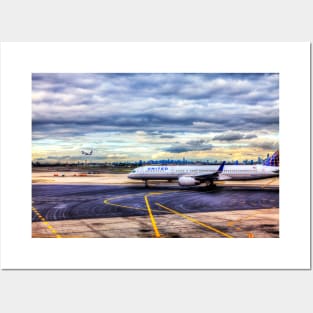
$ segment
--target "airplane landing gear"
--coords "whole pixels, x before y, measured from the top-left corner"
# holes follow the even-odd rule
[[[143,181],[145,182],[145,188],[148,188],[149,187],[148,182],[147,180]]]
[[[209,190],[214,189],[217,187],[216,184],[215,185],[213,181],[208,181],[210,182],[206,182],[206,185]]]

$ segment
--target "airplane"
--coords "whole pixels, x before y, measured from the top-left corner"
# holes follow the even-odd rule
[[[148,180],[165,180],[169,182],[177,179],[180,186],[195,186],[204,183],[208,186],[215,187],[214,181],[245,180],[254,180],[275,177],[279,177],[279,154],[277,150],[272,156],[267,158],[262,164],[252,165],[225,165],[225,161],[220,165],[195,165],[173,166],[144,166],[136,168],[128,175],[128,178],[137,180],[141,180],[145,182],[145,186],[148,187]]]
[[[91,148],[90,152],[87,152],[83,150],[80,152],[84,155],[92,155],[93,151]]]

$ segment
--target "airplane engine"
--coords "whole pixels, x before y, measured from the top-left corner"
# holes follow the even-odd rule
[[[199,185],[200,183],[201,182],[197,180],[192,177],[186,176],[181,176],[180,178],[179,176],[178,182],[180,186],[190,186]]]

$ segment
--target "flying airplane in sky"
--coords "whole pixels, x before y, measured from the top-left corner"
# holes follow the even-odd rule
[[[92,155],[93,151],[91,148],[90,152],[87,152],[83,150],[80,152],[84,155]]]
[[[225,161],[220,165],[195,165],[173,166],[146,166],[135,168],[127,177],[131,179],[143,180],[148,187],[148,180],[168,180],[166,181],[178,180],[178,184],[181,186],[193,186],[205,183],[208,185],[214,186],[214,181],[233,180],[251,180],[275,177],[279,176],[279,155],[277,150],[275,153],[261,164],[253,165],[225,165]]]

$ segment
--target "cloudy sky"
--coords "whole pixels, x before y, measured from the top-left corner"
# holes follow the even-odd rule
[[[255,159],[259,156],[264,157],[278,148],[279,122],[279,75],[274,73],[256,74],[92,74],[38,74],[32,74],[32,161],[46,162],[83,160],[81,150],[94,149],[93,161],[129,161],[159,159],[167,159],[218,160],[232,160]]]

